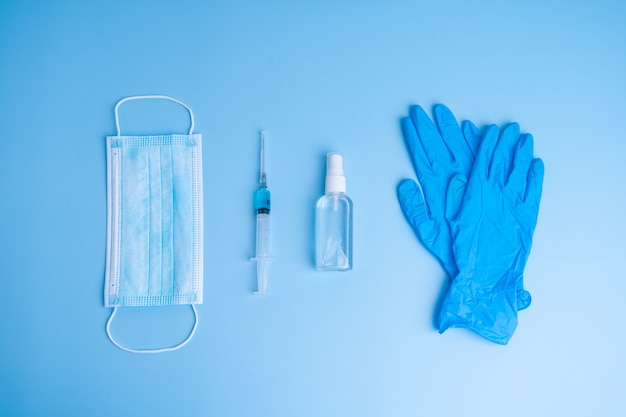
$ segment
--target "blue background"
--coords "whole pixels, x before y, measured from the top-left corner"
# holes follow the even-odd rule
[[[0,1],[0,336],[0,416],[433,416],[626,415],[625,188],[626,3],[622,1],[573,2],[569,1],[263,1]],[[479,124],[517,122],[535,137],[535,152],[547,165],[542,204],[525,279],[534,303],[520,314],[519,328],[508,347],[494,345],[465,330],[453,329],[440,336],[433,325],[434,306],[447,278],[433,257],[423,248],[404,219],[396,199],[396,184],[414,174],[398,125],[412,103],[430,109],[435,102],[447,104],[460,120],[470,119]],[[157,355],[135,355],[117,349],[107,338],[103,327],[111,311],[103,306],[106,227],[105,136],[115,134],[113,106],[123,96],[154,93],[171,95],[191,105],[204,140],[205,296],[196,337],[183,350]],[[346,273],[318,272],[313,269],[313,206],[323,191],[324,155],[331,150],[344,153],[349,196],[354,200],[355,269]],[[269,178],[273,199],[273,255],[267,298],[252,295],[255,286],[253,193],[257,184],[259,129],[270,133]],[[189,307],[162,309],[128,309],[120,311],[112,328],[117,337],[134,346],[169,344],[184,336],[193,321]],[[172,103],[130,103],[122,107],[122,127],[127,133],[186,131],[186,114]]]

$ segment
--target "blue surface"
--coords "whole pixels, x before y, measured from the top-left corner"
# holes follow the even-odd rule
[[[626,316],[624,263],[626,222],[624,115],[626,111],[626,3],[621,1],[577,2],[403,2],[171,1],[44,2],[0,0],[0,122],[3,136],[0,157],[0,279],[3,295],[0,311],[0,416],[433,416],[626,415]],[[448,105],[457,117],[481,124],[516,121],[535,137],[535,152],[546,164],[543,198],[532,251],[525,272],[525,287],[534,295],[532,307],[520,313],[518,330],[507,347],[494,345],[465,330],[453,329],[440,336],[433,325],[434,306],[446,277],[434,258],[419,244],[401,211],[395,195],[398,181],[414,175],[398,123],[414,102],[428,109],[438,102]],[[205,230],[205,299],[196,336],[181,352],[143,356],[120,351],[108,341],[103,327],[111,311],[103,306],[106,217],[105,135],[115,134],[113,106],[124,95],[169,94],[191,105],[204,140]],[[349,196],[354,200],[354,270],[344,273],[319,273],[313,268],[313,205],[323,191],[324,157],[329,150],[344,153]],[[258,130],[269,131],[269,185],[273,195],[273,256],[267,298],[251,295],[255,288],[253,195],[258,179]],[[166,342],[188,331],[193,320],[189,308],[120,311],[113,331],[133,344]],[[121,121],[129,133],[184,129],[187,118],[170,107],[154,107],[164,117],[150,118],[148,109],[130,105]]]

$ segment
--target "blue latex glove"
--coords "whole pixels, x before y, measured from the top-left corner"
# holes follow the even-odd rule
[[[411,106],[410,117],[403,118],[401,122],[403,133],[421,189],[415,181],[408,179],[403,180],[398,187],[397,193],[400,205],[410,225],[424,246],[439,260],[449,277],[455,277],[458,271],[453,255],[450,228],[445,217],[445,198],[450,180],[456,174],[467,176],[472,168],[481,137],[477,128],[471,123],[464,123],[465,136],[451,111],[445,105],[437,105],[434,109],[434,119],[437,125],[433,123],[420,106]]]
[[[461,128],[451,111],[444,105],[438,104],[434,109],[435,125],[420,106],[411,106],[410,117],[402,118],[401,123],[404,137],[422,190],[414,180],[406,179],[401,182],[397,191],[400,205],[409,223],[421,242],[440,262],[447,274],[451,279],[459,273],[452,249],[452,239],[450,226],[445,213],[446,195],[451,178],[455,175],[469,176],[482,136],[478,128],[471,122],[465,120]],[[522,310],[530,305],[531,299],[530,294],[523,289],[523,281],[518,282],[518,309]]]
[[[504,128],[499,138],[497,126],[488,127],[478,153],[469,179],[463,174],[455,174],[448,187],[446,215],[450,220],[453,242],[453,254],[460,272],[454,278],[441,306],[438,331],[442,332],[451,327],[469,328],[494,343],[507,344],[517,327],[518,295],[524,269],[530,250],[540,202],[544,172],[543,161],[533,158],[533,140],[530,134],[520,135],[518,124],[513,124]]]

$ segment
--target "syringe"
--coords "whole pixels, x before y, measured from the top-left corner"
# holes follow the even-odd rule
[[[270,248],[270,192],[267,187],[266,160],[266,132],[261,130],[260,167],[259,189],[254,193],[254,208],[257,214],[256,229],[256,256],[250,259],[257,262],[257,282],[258,288],[255,294],[267,294],[267,263],[272,260],[269,252]]]

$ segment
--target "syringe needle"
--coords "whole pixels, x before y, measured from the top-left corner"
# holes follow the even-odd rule
[[[267,187],[266,163],[266,132],[261,130],[261,138],[260,161],[260,183],[261,187]]]

